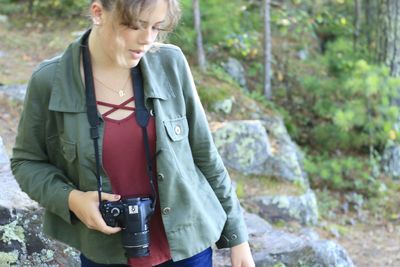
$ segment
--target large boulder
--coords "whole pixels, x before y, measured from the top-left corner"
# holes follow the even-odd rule
[[[38,207],[37,203],[31,200],[26,194],[27,193],[22,192],[11,171],[10,167],[10,163],[8,155],[6,151],[1,136],[0,138],[0,199],[0,206],[5,207],[9,209],[30,209]]]
[[[311,233],[297,235],[287,233],[283,231],[275,229],[262,219],[254,214],[246,214],[245,217],[247,226],[249,230],[251,248],[255,262],[257,267],[272,267],[277,266],[296,267],[300,266],[315,267],[353,267],[354,265],[347,253],[340,245],[332,241],[326,240],[321,240],[316,233]],[[226,267],[231,266],[228,249],[214,251],[214,260],[215,262],[214,267]]]
[[[40,266],[44,267],[51,266],[67,266],[76,267],[80,266],[79,254],[76,250],[50,239],[43,235],[42,230],[42,221],[43,209],[21,210],[15,210],[14,208],[10,214],[8,208],[0,207],[0,214],[7,214],[7,219],[6,223],[0,225],[0,266]]]
[[[381,164],[383,172],[390,177],[394,179],[400,179],[400,145],[392,142],[391,142],[387,144],[382,157],[382,161]]]
[[[43,210],[39,208],[38,204],[29,198],[20,188],[11,172],[9,158],[5,150],[1,136],[0,139],[0,237],[0,266],[10,266],[14,265],[19,266],[79,266],[77,253],[71,249],[47,238],[42,233],[42,216]]]
[[[295,143],[291,140],[281,119],[272,117],[261,120],[233,121],[218,123],[211,123],[215,143],[227,167],[241,172],[245,174],[252,174],[273,177],[279,180],[292,182],[308,186],[308,181],[302,167],[302,154]]]
[[[258,196],[250,198],[248,201],[252,207],[256,206],[258,215],[270,222],[274,223],[295,221],[305,225],[315,225],[318,220],[318,209],[316,196],[313,191],[309,189],[307,192],[301,195],[289,195],[267,196]]]
[[[217,129],[214,133],[214,138],[217,148],[227,167],[234,169],[245,174],[263,174],[265,163],[272,153],[271,150],[271,146],[264,128],[260,121],[229,121],[231,122],[220,123],[215,127],[216,123],[212,129]]]

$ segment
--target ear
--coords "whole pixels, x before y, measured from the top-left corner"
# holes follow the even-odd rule
[[[100,25],[102,20],[103,11],[103,7],[101,3],[98,1],[94,1],[91,5],[90,10],[92,18],[92,20],[94,25]]]

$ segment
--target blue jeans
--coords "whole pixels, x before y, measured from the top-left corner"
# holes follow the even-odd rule
[[[174,262],[171,260],[154,267],[212,267],[212,250],[213,249],[209,248],[189,258]],[[130,265],[118,264],[99,264],[92,261],[88,259],[82,254],[80,255],[81,263],[81,267],[126,267]]]

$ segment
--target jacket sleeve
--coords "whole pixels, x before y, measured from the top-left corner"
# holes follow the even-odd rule
[[[47,118],[49,113],[48,106],[51,88],[51,79],[49,73],[43,74],[43,68],[50,68],[45,66],[34,73],[29,83],[19,124],[18,131],[11,161],[11,169],[22,190],[47,210],[59,216],[67,222],[71,224],[71,215],[68,205],[68,198],[69,194],[74,188],[62,171],[48,162],[46,139],[46,134]]]
[[[227,215],[227,219],[220,239],[216,244],[218,248],[223,248],[232,247],[248,240],[247,229],[244,220],[240,204],[228,173],[213,141],[211,133],[205,113],[196,90],[191,72],[185,57],[182,55],[183,60],[181,68],[184,74],[182,87],[185,95],[187,116],[189,127],[189,139],[195,163],[208,180],[208,182],[213,189]]]

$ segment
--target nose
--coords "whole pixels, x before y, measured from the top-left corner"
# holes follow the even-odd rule
[[[150,27],[146,28],[144,28],[140,30],[139,41],[141,44],[145,45],[153,43],[155,39],[156,35],[154,33],[152,28]]]

